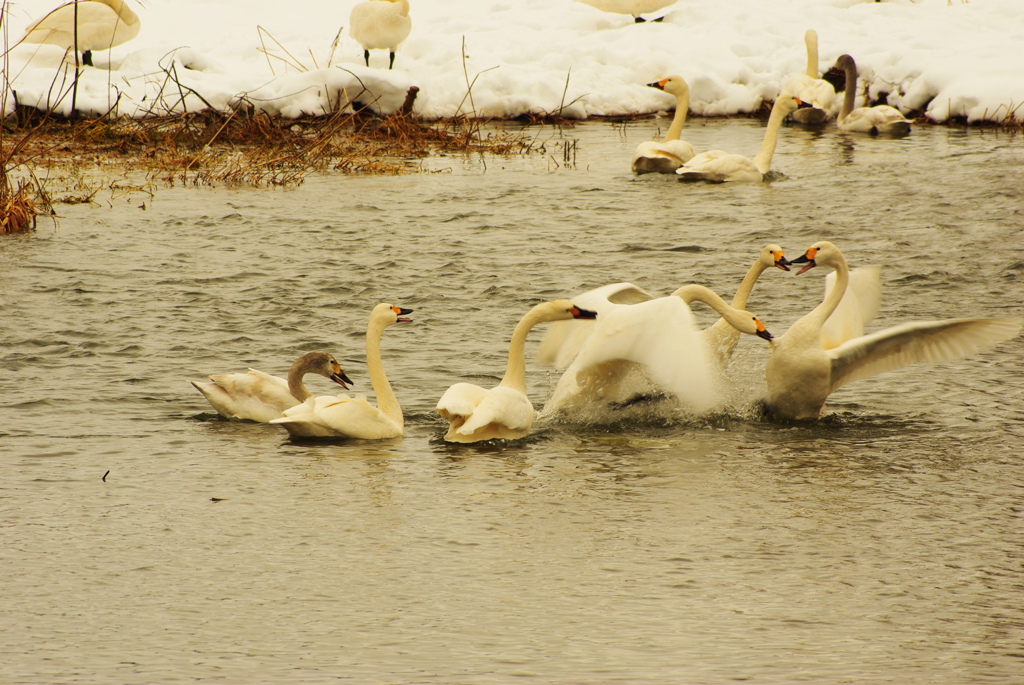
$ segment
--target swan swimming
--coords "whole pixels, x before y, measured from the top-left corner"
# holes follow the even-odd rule
[[[807,54],[807,61],[805,73],[792,75],[784,82],[780,92],[794,96],[811,105],[811,107],[799,109],[791,114],[792,120],[804,124],[823,124],[835,114],[836,102],[836,91],[832,84],[818,76],[818,37],[816,31],[810,29],[805,34],[805,43]]]
[[[404,418],[401,408],[384,371],[380,350],[380,341],[385,328],[400,322],[411,322],[406,316],[413,310],[382,303],[375,306],[370,315],[366,333],[367,369],[379,406],[371,405],[362,394],[354,398],[347,395],[311,397],[301,404],[286,410],[281,418],[274,419],[270,423],[281,425],[293,437],[328,437],[362,439],[382,439],[402,436],[404,432]]]
[[[669,296],[628,304],[614,302],[635,287],[628,284],[614,284],[591,292],[593,299],[583,298],[595,306],[598,316],[596,324],[559,380],[544,413],[567,413],[581,411],[595,401],[602,405],[629,403],[626,397],[631,392],[627,384],[639,365],[647,377],[659,390],[673,395],[691,411],[704,414],[717,406],[719,364],[706,332],[698,329],[689,306],[693,302],[702,302],[716,310],[727,324],[740,332],[770,340],[772,336],[758,318],[751,313],[731,306],[710,289],[696,284],[684,285]]]
[[[489,389],[468,383],[458,383],[450,387],[439,400],[436,408],[441,417],[449,421],[449,427],[443,439],[450,442],[468,443],[496,439],[514,440],[528,435],[535,416],[534,408],[526,394],[525,355],[525,344],[528,332],[538,323],[572,319],[594,319],[595,313],[578,307],[568,300],[556,300],[537,304],[519,321],[512,334],[505,373],[499,385]]]
[[[854,108],[858,76],[856,64],[852,56],[844,54],[837,59],[835,66],[845,72],[846,86],[843,103],[837,119],[837,126],[841,131],[860,132],[875,134],[904,135],[910,132],[911,123],[899,110],[888,105]]]
[[[657,11],[674,4],[678,0],[577,0],[577,1],[603,11],[618,14],[625,14],[633,16],[635,23],[642,23],[646,21],[660,22],[664,17],[651,20],[642,19],[641,15]]]
[[[92,66],[92,51],[109,49],[122,44],[136,37],[140,33],[141,19],[121,0],[80,0],[77,4],[78,27],[77,48],[82,54],[82,64]],[[75,31],[75,1],[58,7],[29,26],[19,42],[54,45],[69,50],[76,50]]]
[[[822,338],[822,326],[840,303],[847,288],[850,272],[845,258],[833,242],[821,241],[811,246],[803,255],[791,261],[806,264],[798,273],[803,273],[818,265],[832,267],[836,273],[835,284],[817,307],[794,323],[784,334],[771,341],[771,351],[766,368],[767,393],[766,408],[769,414],[783,420],[814,419],[819,417],[830,394],[847,383],[922,361],[937,362],[960,359],[976,352],[981,348],[1016,337],[1024,324],[1021,318],[962,318],[906,323],[873,333],[850,338],[835,347],[825,350]]]
[[[250,368],[247,373],[222,374],[209,376],[209,381],[191,381],[192,385],[202,393],[219,414],[229,419],[241,419],[266,423],[281,416],[284,411],[299,404],[313,396],[303,383],[303,377],[308,373],[316,373],[324,376],[345,388],[352,383],[332,355],[321,352],[310,352],[298,358],[290,368],[287,380]]]
[[[631,168],[636,174],[655,173],[671,174],[695,155],[694,150],[691,144],[679,138],[687,117],[689,102],[689,91],[688,84],[681,76],[673,75],[647,85],[661,90],[676,97],[676,106],[672,122],[662,141],[645,141],[639,144],[632,159]]]
[[[715,182],[759,182],[764,181],[771,168],[771,162],[777,143],[779,131],[786,116],[802,107],[809,107],[810,105],[791,95],[780,95],[773,105],[760,150],[753,159],[737,154],[728,153],[721,150],[712,150],[698,154],[676,170],[681,180],[688,181],[700,180]]]
[[[367,0],[356,5],[350,15],[350,35],[363,47],[366,66],[369,67],[370,49],[389,49],[389,70],[393,68],[396,51],[410,34],[412,26],[409,0]]]

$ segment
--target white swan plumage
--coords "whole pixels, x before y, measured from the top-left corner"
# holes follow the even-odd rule
[[[303,378],[308,372],[322,375],[344,387],[352,383],[332,355],[321,352],[310,352],[298,358],[290,368],[287,379],[274,376],[252,368],[246,373],[211,375],[208,381],[191,381],[192,385],[203,394],[213,407],[225,418],[248,420],[266,423],[282,416],[284,411],[299,404],[313,396],[303,383]]]
[[[835,88],[826,80],[819,78],[818,63],[818,37],[816,31],[810,29],[805,34],[805,42],[807,57],[805,73],[793,74],[784,81],[781,93],[792,95],[811,105],[811,107],[799,109],[791,114],[792,120],[805,124],[823,124],[836,113],[837,100]]]
[[[786,420],[815,419],[821,414],[828,396],[847,383],[918,362],[936,362],[956,360],[977,352],[981,348],[1010,339],[1019,334],[1024,323],[1021,318],[963,318],[907,323],[872,333],[851,338],[831,349],[823,348],[822,325],[835,311],[846,291],[850,272],[845,258],[835,245],[826,240],[811,245],[804,255],[791,261],[806,264],[798,273],[802,273],[817,265],[833,267],[837,275],[835,283],[823,301],[813,310],[799,319],[782,335],[771,341],[771,351],[766,368],[767,393],[766,408],[774,417]]]
[[[405,317],[413,311],[381,302],[371,311],[366,333],[367,370],[377,399],[377,407],[370,403],[361,395],[354,397],[346,395],[311,397],[301,404],[285,411],[283,416],[270,422],[286,429],[293,438],[321,437],[363,439],[384,439],[402,436],[404,432],[404,415],[384,370],[380,350],[381,337],[386,328],[396,323],[411,321]]]
[[[96,50],[106,50],[124,43],[136,37],[141,30],[141,19],[121,0],[79,0],[77,8],[78,27],[77,36],[77,48],[82,54],[82,62],[87,65],[93,65],[91,53]],[[76,49],[75,30],[75,2],[70,2],[58,7],[34,22],[28,27],[19,42],[54,45],[72,51]]]
[[[910,132],[911,122],[897,109],[888,105],[854,108],[857,88],[858,75],[856,63],[852,56],[844,54],[837,59],[835,66],[845,72],[846,86],[842,107],[837,118],[837,126],[840,131],[859,132],[874,134],[904,135]]]
[[[671,124],[662,141],[644,141],[638,145],[631,162],[631,168],[636,173],[658,173],[671,174],[696,154],[690,143],[679,138],[686,120],[689,106],[689,86],[681,76],[673,75],[647,85],[661,90],[676,97],[676,106]]]
[[[370,50],[386,48],[389,52],[389,69],[393,68],[396,50],[411,34],[412,22],[410,15],[410,6],[408,0],[367,0],[356,5],[350,15],[350,35],[363,47],[365,63],[369,67]]]
[[[777,143],[779,131],[786,116],[801,107],[807,106],[801,99],[788,95],[780,95],[773,105],[760,150],[753,159],[738,154],[728,153],[721,150],[711,150],[698,154],[676,170],[681,180],[690,181],[700,180],[715,182],[760,182],[766,180]]]
[[[643,19],[641,15],[657,11],[676,3],[679,0],[577,0],[577,1],[603,11],[611,13],[631,15],[636,23],[641,23],[648,20]],[[650,21],[661,21],[662,17]]]
[[[595,401],[604,404],[623,402],[631,390],[629,383],[638,367],[659,390],[673,395],[691,411],[704,414],[718,405],[717,381],[720,367],[706,331],[699,331],[689,306],[693,302],[703,302],[717,311],[729,325],[741,332],[770,340],[771,336],[757,317],[750,312],[732,307],[709,288],[690,283],[678,289],[669,296],[628,304],[617,304],[608,299],[598,306],[596,324],[559,380],[544,413],[567,413],[585,407]],[[604,288],[603,296],[633,292],[634,287],[628,284],[614,284]]]
[[[536,305],[520,319],[512,334],[505,373],[498,386],[488,389],[469,383],[455,383],[441,397],[436,408],[441,417],[450,422],[444,439],[450,442],[468,443],[497,439],[513,440],[528,436],[535,414],[534,407],[526,394],[525,345],[527,334],[535,325],[544,322],[574,319],[594,319],[595,313],[578,307],[569,300],[554,300]]]

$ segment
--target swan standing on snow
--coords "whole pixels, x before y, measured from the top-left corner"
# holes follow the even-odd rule
[[[911,124],[899,110],[888,105],[854,108],[858,77],[856,64],[852,56],[843,54],[836,60],[836,67],[845,71],[846,86],[843,104],[837,119],[838,130],[853,132],[865,132],[873,134],[903,135],[909,133]]]
[[[779,131],[786,116],[802,107],[810,106],[792,95],[780,95],[773,105],[760,150],[753,159],[719,150],[711,150],[697,155],[675,171],[684,180],[702,180],[716,182],[763,182],[770,170],[772,158],[777,144]]]
[[[691,284],[677,289],[672,295],[634,304],[617,304],[608,299],[598,306],[598,320],[575,358],[563,374],[544,412],[566,413],[596,400],[605,403],[622,401],[626,392],[623,385],[637,365],[642,366],[647,376],[661,390],[672,394],[691,410],[702,413],[712,410],[717,404],[718,365],[708,339],[696,326],[689,304],[702,301],[717,311],[729,325],[740,332],[771,340],[771,336],[757,317],[751,313],[731,306],[711,290],[701,285]],[[633,287],[628,284],[614,284],[603,289],[603,295],[619,298]]]
[[[141,19],[121,0],[80,0],[77,4],[77,49],[82,52],[82,63],[93,66],[91,54],[93,50],[106,50],[124,43],[136,37],[141,29]],[[76,50],[75,22],[76,2],[70,2],[55,9],[29,26],[19,42],[54,45],[69,50]]]
[[[674,4],[678,0],[576,0],[582,3],[610,13],[633,15],[635,24],[647,21],[641,15],[657,11]],[[660,22],[664,17],[660,17],[649,21]]]
[[[792,113],[791,118],[798,123],[809,124],[823,124],[835,113],[836,101],[836,92],[832,84],[820,78],[818,70],[818,39],[816,31],[812,29],[806,32],[805,39],[807,62],[805,73],[791,75],[784,83],[780,92],[794,96],[810,104],[810,108],[800,109]]]
[[[365,63],[369,66],[370,49],[389,49],[389,69],[393,68],[396,50],[410,34],[412,25],[408,0],[367,0],[353,7],[350,17],[350,34],[363,47]]]
[[[367,369],[379,406],[372,405],[362,395],[353,398],[346,395],[313,397],[284,412],[284,416],[270,422],[284,427],[292,437],[334,437],[360,439],[382,439],[402,436],[404,432],[404,418],[401,408],[384,371],[380,350],[380,341],[385,328],[399,322],[410,322],[406,315],[413,311],[381,302],[372,310],[367,327],[366,341]]]
[[[788,420],[818,418],[830,394],[847,383],[922,361],[937,362],[959,359],[974,353],[981,348],[1017,336],[1024,322],[1018,318],[983,319],[979,318],[964,318],[908,323],[849,339],[832,349],[823,349],[822,327],[840,303],[847,288],[850,273],[845,258],[834,243],[823,241],[815,244],[791,263],[807,263],[798,273],[802,273],[818,265],[829,266],[836,270],[836,282],[822,303],[794,323],[786,333],[773,340],[766,369],[767,389],[767,410],[775,417]]]
[[[247,373],[224,374],[209,376],[209,381],[191,381],[192,385],[202,393],[216,410],[225,418],[250,420],[265,423],[282,416],[284,411],[299,404],[313,396],[303,383],[303,377],[308,373],[318,373],[346,388],[346,383],[352,383],[331,355],[320,352],[311,352],[300,357],[292,365],[286,379],[275,376],[250,368]]]
[[[672,122],[662,142],[646,141],[639,144],[634,154],[631,164],[632,170],[639,174],[654,172],[658,173],[671,174],[695,155],[694,150],[691,144],[679,138],[687,116],[689,103],[689,92],[688,83],[680,76],[674,75],[646,85],[662,90],[676,97],[676,106]]]
[[[451,442],[469,443],[494,439],[512,440],[524,437],[528,434],[534,420],[534,407],[526,395],[525,346],[527,334],[535,325],[544,322],[574,319],[594,319],[596,314],[578,307],[568,300],[556,300],[535,305],[519,322],[512,333],[505,374],[498,386],[488,389],[467,383],[456,383],[445,392],[437,404],[437,411],[450,425],[444,439]]]

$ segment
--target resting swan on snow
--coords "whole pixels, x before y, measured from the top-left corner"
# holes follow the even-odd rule
[[[633,15],[635,24],[647,21],[641,15],[657,11],[674,4],[678,0],[576,0],[582,3],[610,13]],[[660,17],[649,21],[660,22],[664,17]]]
[[[351,397],[347,395],[311,397],[303,403],[285,411],[283,417],[270,421],[285,428],[292,437],[327,437],[361,439],[382,439],[402,436],[404,432],[404,418],[401,408],[384,371],[380,349],[380,341],[385,328],[396,323],[412,321],[405,316],[413,311],[381,302],[370,313],[366,336],[367,369],[379,406],[371,405],[364,396]]]
[[[676,97],[676,106],[672,122],[662,141],[646,141],[639,144],[634,154],[631,164],[632,171],[639,174],[655,172],[656,173],[671,174],[695,155],[694,150],[691,144],[679,138],[687,117],[689,102],[689,92],[688,83],[680,76],[674,75],[646,85],[662,90]]]
[[[856,64],[852,56],[843,54],[837,59],[836,67],[845,71],[846,87],[843,104],[837,119],[838,130],[853,132],[864,132],[874,134],[903,135],[909,133],[911,124],[899,110],[888,105],[854,108],[858,76]]]
[[[387,49],[389,53],[389,69],[393,68],[396,51],[410,34],[412,25],[408,0],[367,0],[353,7],[350,17],[350,35],[363,47],[365,63],[369,66],[370,49]]]
[[[535,305],[519,322],[512,333],[505,373],[498,386],[488,389],[470,383],[458,383],[450,387],[438,401],[437,410],[441,417],[449,421],[449,428],[444,437],[445,441],[467,443],[496,439],[512,440],[524,437],[528,434],[534,420],[534,408],[526,393],[525,356],[525,344],[528,332],[536,325],[543,322],[573,319],[594,319],[596,314],[578,307],[568,300],[556,300]]]
[[[836,91],[832,84],[820,78],[818,70],[818,39],[816,31],[812,29],[806,32],[805,37],[807,60],[805,73],[792,75],[784,82],[780,92],[794,96],[811,105],[811,107],[797,110],[790,115],[794,121],[804,124],[823,124],[835,113],[836,103]]]
[[[202,393],[216,410],[225,418],[249,420],[266,423],[281,416],[284,411],[299,404],[312,396],[303,383],[303,377],[308,373],[318,373],[347,388],[346,383],[352,383],[331,355],[321,352],[310,352],[297,359],[290,368],[287,380],[250,368],[247,373],[224,374],[209,376],[209,382],[191,381],[192,385]]]
[[[697,155],[675,171],[685,181],[700,180],[716,182],[760,182],[766,180],[766,175],[770,172],[772,158],[777,144],[779,131],[786,116],[801,107],[810,107],[805,102],[790,95],[780,95],[773,105],[760,150],[753,159],[719,150],[711,150]]]
[[[614,284],[591,292],[595,296],[582,300],[592,302],[598,313],[597,322],[570,365],[563,374],[545,408],[545,413],[565,413],[584,408],[593,401],[603,404],[624,402],[629,391],[624,385],[638,365],[659,390],[670,393],[692,411],[704,413],[716,407],[719,366],[706,331],[698,330],[689,306],[693,302],[703,302],[717,311],[728,325],[740,332],[770,340],[771,336],[758,318],[749,312],[730,306],[709,288],[694,284],[683,286],[669,296],[630,304],[615,303],[610,298],[620,299],[633,287],[628,284]]]
[[[771,351],[766,368],[767,391],[766,408],[772,416],[785,420],[814,419],[819,416],[829,395],[847,383],[922,361],[937,362],[960,359],[976,352],[983,347],[1012,338],[1019,333],[1024,322],[1019,318],[962,318],[901,324],[881,331],[851,338],[831,349],[825,349],[821,329],[842,300],[848,284],[850,272],[845,258],[834,244],[824,240],[813,245],[792,263],[806,263],[800,274],[818,265],[833,267],[837,280],[821,304],[793,324],[787,332],[771,341]]]
[[[82,54],[82,64],[93,66],[91,51],[108,49],[122,44],[136,37],[140,32],[141,20],[122,0],[80,0],[77,4],[77,48]],[[55,9],[29,26],[19,42],[54,45],[72,51],[76,49],[75,25],[76,6],[74,2],[70,2]]]

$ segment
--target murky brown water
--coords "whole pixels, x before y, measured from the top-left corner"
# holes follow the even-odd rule
[[[766,424],[751,408],[762,391],[765,345],[743,339],[733,369],[739,389],[729,413],[699,424],[659,421],[589,426],[540,423],[531,438],[507,445],[449,446],[432,406],[454,381],[494,382],[500,376],[510,329],[532,303],[624,279],[661,293],[695,280],[729,296],[763,244],[779,241],[793,257],[820,238],[834,239],[854,264],[883,264],[884,300],[875,328],[911,319],[1020,315],[1024,275],[1022,140],[1004,133],[924,128],[897,142],[786,129],[774,165],[789,177],[768,186],[684,186],[669,178],[631,177],[628,155],[655,127],[650,121],[622,127],[593,122],[565,132],[580,143],[570,167],[552,138],[549,157],[521,160],[429,159],[437,173],[393,178],[314,178],[295,191],[159,189],[154,198],[116,197],[99,206],[64,207],[60,229],[0,241],[0,447],[4,608],[0,616],[0,681],[42,683],[272,682],[465,683],[1010,682],[1024,674],[1024,463],[1024,338],[958,363],[909,368],[851,385],[832,396],[831,416],[812,426]],[[407,416],[406,437],[378,443],[292,444],[279,427],[220,421],[187,380],[251,366],[279,374],[304,350],[333,350],[361,392],[370,390],[362,362],[362,335],[368,310],[382,299],[415,309],[415,323],[387,330],[384,359]],[[774,270],[764,275],[748,305],[778,334],[821,299],[822,272],[796,277]],[[686,132],[693,145],[755,152],[761,136],[756,122],[696,122]],[[531,397],[542,405],[558,376],[530,365]],[[335,388],[319,377],[309,384],[323,394]]]

